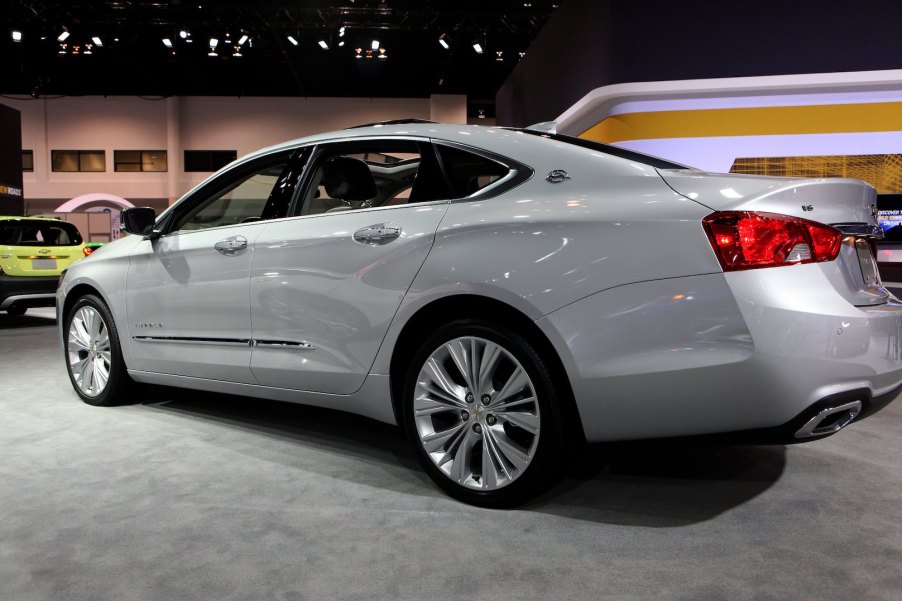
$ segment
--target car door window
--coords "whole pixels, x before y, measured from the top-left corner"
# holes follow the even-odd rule
[[[309,182],[298,204],[300,215],[312,215],[446,199],[450,198],[450,192],[431,144],[413,141],[387,140],[324,145],[318,153]]]
[[[453,198],[465,198],[473,195],[500,181],[511,173],[511,169],[505,165],[477,154],[459,148],[443,145],[436,145],[453,191]]]
[[[277,160],[267,161],[257,167],[242,171],[238,177],[230,177],[227,182],[221,182],[218,186],[214,184],[209,194],[202,194],[202,198],[189,209],[176,217],[170,231],[190,231],[257,221],[283,215],[272,209],[275,200],[283,195],[284,175],[292,170],[287,169],[289,161],[288,157],[283,156]]]

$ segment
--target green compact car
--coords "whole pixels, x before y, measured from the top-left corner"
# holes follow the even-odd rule
[[[29,307],[51,307],[55,305],[55,294],[60,275],[68,266],[89,254],[77,228],[70,223],[50,218],[0,216],[0,309],[14,316],[23,315]]]

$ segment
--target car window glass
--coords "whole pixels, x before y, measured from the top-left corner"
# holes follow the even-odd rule
[[[279,178],[286,166],[287,159],[276,163],[271,163],[264,167],[245,176],[224,189],[212,195],[193,209],[177,219],[171,231],[189,231],[256,221],[264,217],[268,201]]]
[[[44,222],[23,220],[25,221],[10,221],[0,222],[0,244],[24,246],[67,246],[78,245],[82,243],[82,238],[76,227],[68,223],[48,221]]]
[[[431,146],[411,141],[387,141],[383,143],[368,142],[357,144],[341,144],[327,149],[319,156],[309,184],[300,203],[300,215],[312,215],[403,204],[451,198]]]
[[[452,186],[455,198],[464,198],[472,195],[505,177],[511,171],[508,167],[482,156],[453,147],[438,145],[438,150]]]

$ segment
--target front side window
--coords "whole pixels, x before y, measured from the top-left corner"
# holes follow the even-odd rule
[[[273,217],[267,216],[272,196],[281,193],[277,185],[288,164],[288,158],[283,155],[280,159],[267,161],[239,175],[226,174],[228,181],[213,187],[209,194],[187,211],[177,216],[170,231],[190,231],[257,221]]]
[[[77,228],[68,222],[63,222],[35,220],[5,220],[0,222],[0,244],[14,246],[74,246],[82,243],[82,238]]]
[[[375,141],[340,143],[323,146],[317,156],[309,182],[298,204],[300,215],[311,215],[446,199],[450,198],[448,187],[431,145],[427,143],[401,140]]]

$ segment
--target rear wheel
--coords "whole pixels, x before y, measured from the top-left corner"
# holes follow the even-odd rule
[[[132,382],[126,371],[115,323],[106,304],[98,296],[88,295],[79,299],[67,314],[64,329],[65,337],[64,341],[68,374],[76,392],[84,402],[92,405],[105,406],[120,404],[127,401]]]
[[[443,326],[426,340],[414,356],[406,381],[403,412],[404,425],[420,460],[430,477],[451,496],[471,504],[498,507],[518,504],[547,489],[559,467],[562,454],[562,430],[558,393],[548,370],[533,346],[525,339],[505,328],[475,320],[460,320]]]
[[[21,316],[25,314],[28,308],[25,307],[11,307],[6,310],[9,316]]]

